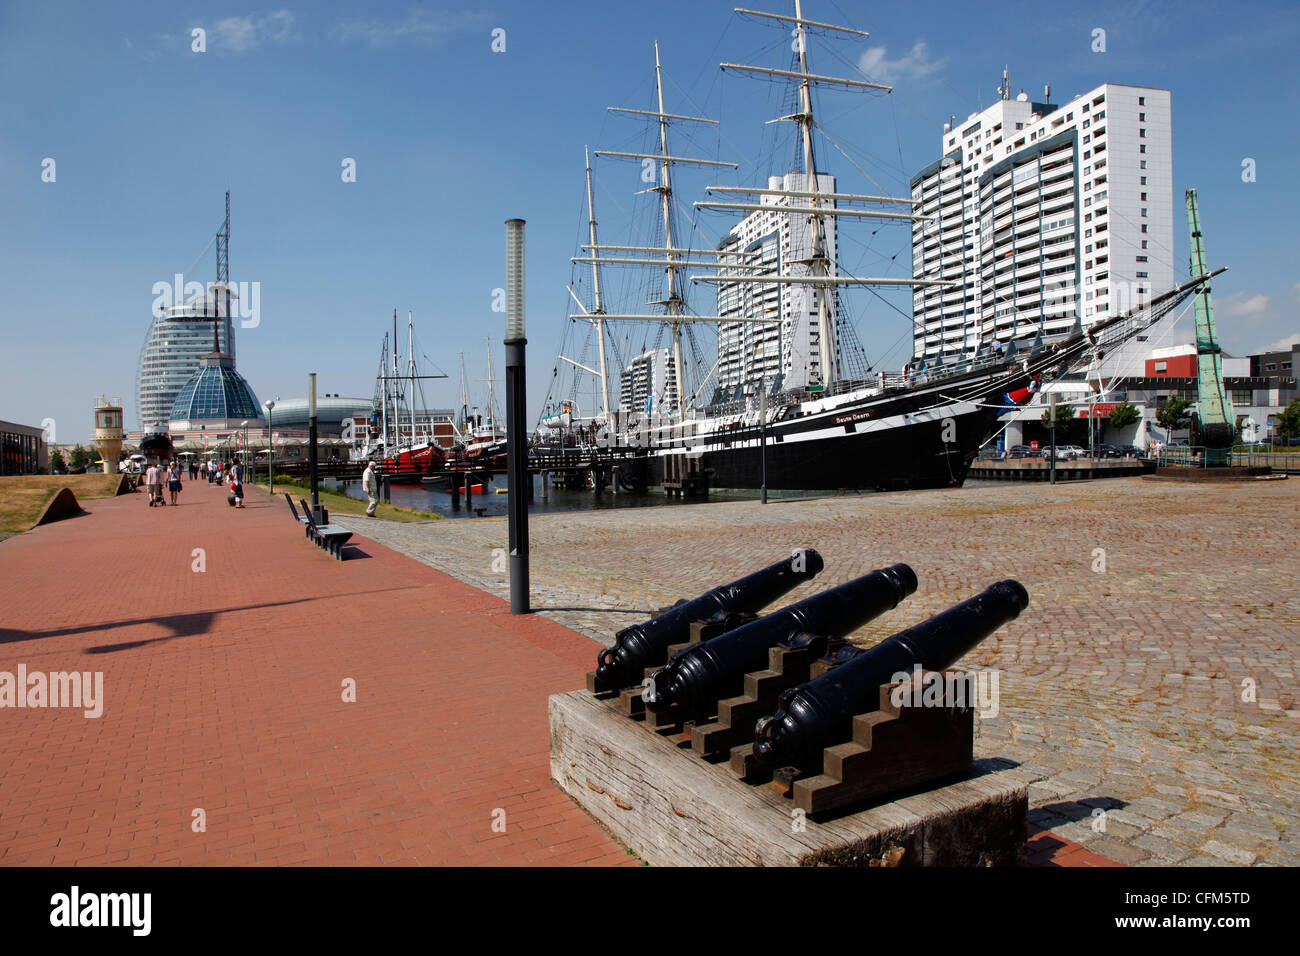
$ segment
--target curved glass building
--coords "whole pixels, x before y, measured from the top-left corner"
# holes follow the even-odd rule
[[[214,284],[212,288],[182,303],[164,308],[151,325],[140,354],[137,381],[137,409],[141,428],[157,423],[166,424],[172,417],[173,407],[182,388],[200,368],[201,360],[213,351],[213,323],[217,325],[218,349],[234,363],[235,346],[228,294],[224,288]],[[224,316],[218,316],[218,305],[224,309]],[[258,407],[256,417],[262,417]]]
[[[187,431],[204,425],[215,428],[235,427],[245,420],[260,422],[264,417],[264,411],[246,380],[235,370],[233,358],[218,352],[212,352],[201,359],[200,367],[181,388],[170,411],[168,418],[172,431]]]

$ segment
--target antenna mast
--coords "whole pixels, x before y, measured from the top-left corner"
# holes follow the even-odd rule
[[[222,317],[230,317],[229,267],[230,203],[230,193],[228,188],[225,194],[225,217],[221,231],[216,235],[216,268],[217,272],[214,301],[215,316],[214,321],[214,352],[220,353],[218,334],[218,324]]]

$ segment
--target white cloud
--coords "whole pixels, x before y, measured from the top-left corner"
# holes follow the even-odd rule
[[[931,58],[926,41],[917,41],[906,54],[892,60],[887,57],[887,47],[881,46],[868,48],[859,58],[859,69],[866,75],[876,81],[893,84],[900,82],[918,82],[940,70],[947,62],[946,58],[935,60]]]
[[[1265,312],[1268,308],[1270,303],[1270,297],[1262,294],[1247,297],[1244,293],[1235,293],[1224,298],[1217,305],[1217,310],[1226,316],[1236,317],[1255,316]]]
[[[490,13],[463,11],[434,11],[412,8],[403,19],[345,19],[338,22],[334,33],[345,42],[355,42],[371,47],[383,47],[399,45],[439,46],[453,36],[478,29],[485,29],[494,23],[494,17]]]
[[[283,42],[292,38],[292,28],[295,18],[290,11],[281,9],[262,16],[230,17],[217,21],[210,30],[214,48],[240,53],[255,49],[266,42]]]
[[[1255,351],[1261,353],[1287,351],[1291,350],[1293,344],[1300,344],[1300,332],[1296,332],[1277,341],[1261,348]]]

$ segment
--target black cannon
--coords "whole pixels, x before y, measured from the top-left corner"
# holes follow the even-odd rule
[[[682,600],[665,612],[644,623],[634,625],[617,632],[615,645],[599,652],[596,673],[598,680],[610,687],[624,687],[641,683],[645,668],[663,665],[667,659],[667,649],[671,644],[687,642],[691,623],[739,613],[759,611],[800,584],[812,579],[824,568],[823,559],[815,549],[805,549],[764,569],[710,591],[694,600]]]
[[[892,609],[917,589],[917,579],[911,567],[900,563],[874,572],[808,598],[717,637],[706,644],[698,644],[677,653],[665,667],[655,673],[642,699],[649,708],[657,709],[677,704],[697,715],[708,714],[720,699],[740,694],[746,673],[766,668],[769,649],[783,643],[795,646],[842,637],[870,620]]]
[[[754,756],[770,766],[796,765],[802,767],[817,762],[823,749],[851,738],[853,716],[879,709],[879,688],[919,665],[923,670],[940,671],[953,664],[1009,620],[1014,620],[1029,603],[1028,593],[1018,581],[1006,580],[916,626],[899,632],[876,645],[851,655],[846,648],[838,656],[848,660],[819,677],[785,692],[777,699],[778,712],[758,722],[755,733]]]

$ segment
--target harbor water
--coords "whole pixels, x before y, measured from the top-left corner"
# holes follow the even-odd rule
[[[540,476],[533,476],[534,496],[528,510],[533,514],[602,510],[624,508],[669,507],[710,502],[758,500],[758,491],[711,491],[707,498],[675,498],[654,490],[641,494],[625,492],[614,495],[607,490],[598,495],[590,489],[573,490],[550,488],[546,501],[542,500]],[[508,498],[504,476],[497,476],[495,480],[483,484],[483,493],[473,493],[470,503],[462,494],[458,508],[454,506],[452,496],[445,488],[429,488],[423,485],[391,485],[391,502],[394,506],[434,513],[450,518],[485,516],[503,516],[507,514]],[[768,493],[770,501],[832,497],[842,497],[840,492],[785,491]],[[343,482],[329,479],[323,486],[363,501],[366,497],[359,481]],[[1002,482],[970,479],[962,486],[967,489],[999,486]]]

